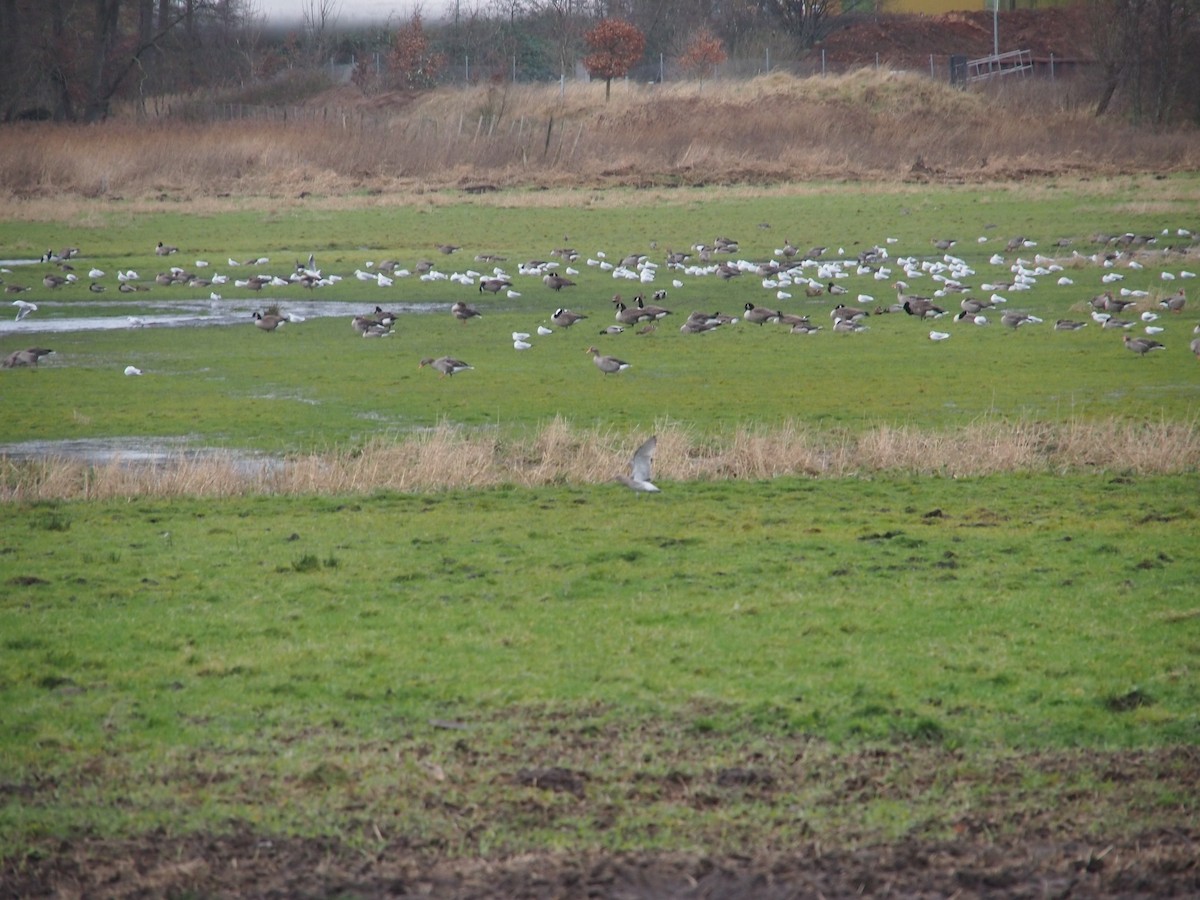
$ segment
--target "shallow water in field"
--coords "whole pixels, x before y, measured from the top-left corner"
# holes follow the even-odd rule
[[[199,327],[247,324],[255,311],[261,311],[276,304],[282,312],[307,319],[345,316],[348,322],[352,316],[371,312],[370,305],[364,303],[305,300],[243,299],[142,300],[103,300],[105,308],[127,311],[124,315],[77,316],[81,303],[46,300],[36,300],[37,310],[19,321],[12,318],[0,319],[0,335],[62,333],[96,330],[109,330],[148,327]],[[397,312],[424,313],[448,308],[447,304],[417,303],[389,303],[388,308]]]
[[[277,456],[202,446],[191,446],[188,438],[113,437],[107,438],[23,442],[0,444],[0,458],[11,461],[66,460],[100,466],[115,464],[132,467],[168,467],[183,462],[210,461],[225,461],[241,474],[259,474],[282,469],[283,459]]]

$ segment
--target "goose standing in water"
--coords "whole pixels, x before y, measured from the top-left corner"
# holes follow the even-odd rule
[[[636,492],[661,492],[660,488],[652,483],[652,466],[656,448],[656,435],[647,440],[635,451],[630,463],[630,474],[617,476],[618,481]]]

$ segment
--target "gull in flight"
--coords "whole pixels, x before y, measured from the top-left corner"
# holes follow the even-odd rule
[[[657,439],[655,435],[647,440],[635,451],[630,464],[630,475],[620,475],[616,477],[618,481],[636,492],[661,492],[659,488],[651,482],[653,457],[655,453]]]

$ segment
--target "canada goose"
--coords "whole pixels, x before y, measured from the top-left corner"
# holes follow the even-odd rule
[[[161,241],[159,241],[156,246],[155,251],[156,255],[165,256],[178,252],[178,248],[170,245],[166,245]]]
[[[462,301],[458,301],[451,306],[452,315],[464,324],[471,318],[476,317],[481,317],[482,315],[477,309]]]
[[[641,445],[632,456],[630,463],[630,474],[617,476],[618,481],[636,492],[661,492],[659,488],[652,483],[652,466],[656,448],[656,436],[652,436]]]
[[[833,330],[839,333],[849,333],[862,332],[868,330],[868,326],[862,324],[851,318],[839,318],[834,321]]]
[[[1088,323],[1065,319],[1060,319],[1055,322],[1054,330],[1063,331],[1075,331],[1087,326]]]
[[[444,357],[437,358],[425,358],[420,361],[419,368],[430,366],[439,372],[441,377],[448,377],[460,372],[475,368],[461,360],[451,357]]]
[[[95,293],[100,293],[106,291],[106,286],[93,282],[89,284],[89,291]]]
[[[988,324],[988,319],[980,313],[975,313],[964,310],[955,316],[955,321],[978,325],[984,325]]]
[[[586,315],[573,312],[568,309],[562,308],[557,308],[550,319],[554,324],[564,328],[568,328],[580,321],[589,318]]]
[[[598,349],[594,347],[589,347],[585,352],[592,354],[594,363],[604,375],[620,372],[630,368],[630,364],[615,357],[602,355]]]
[[[671,314],[671,310],[658,306],[645,304],[643,295],[639,293],[634,298],[638,309],[648,315],[655,320],[661,319]]]
[[[390,326],[394,324],[398,317],[396,313],[382,309],[383,308],[376,304],[372,318],[382,324]]]
[[[974,314],[979,313],[986,309],[992,308],[996,305],[990,298],[986,299],[980,299],[972,297],[964,297],[960,302],[960,308],[965,312]]]
[[[908,314],[920,318],[938,317],[945,314],[944,309],[934,304],[931,299],[920,297],[912,297],[905,300],[902,304],[904,311]]]
[[[1033,316],[1016,312],[1004,312],[1001,318],[1002,324],[1015,330],[1024,325],[1040,323],[1042,320]]]
[[[501,278],[490,278],[486,279],[482,279],[479,284],[479,293],[486,291],[495,294],[511,285],[511,281]]]
[[[747,302],[744,307],[745,311],[744,317],[746,321],[760,326],[767,322],[771,322],[775,323],[779,322],[782,313],[765,307],[756,307],[753,303]]]
[[[856,321],[869,316],[869,311],[840,304],[830,311],[830,317],[836,321],[851,320]]]
[[[848,293],[848,289],[843,286],[839,285],[830,280],[826,286],[827,293],[834,296],[843,295]]]
[[[779,323],[794,328],[799,325],[811,325],[810,317],[806,315],[788,314],[782,314],[779,318]]]
[[[11,305],[17,307],[17,311],[15,320],[19,321],[34,312],[38,309],[37,305],[31,302],[20,300],[14,300]]]
[[[1158,350],[1165,350],[1165,346],[1159,342],[1148,338],[1134,337],[1129,334],[1124,334],[1123,339],[1124,347],[1142,356],[1151,351]]]
[[[616,306],[615,318],[618,322],[624,325],[632,325],[642,321],[651,321],[653,317],[647,314],[644,310],[636,308],[630,309],[622,302],[617,301]]]
[[[352,328],[363,337],[375,337],[382,336],[390,332],[391,326],[371,316],[354,316],[352,319]]]
[[[556,292],[560,291],[564,287],[575,286],[575,282],[556,273],[551,272],[543,275],[543,283],[548,287]]]
[[[1174,313],[1181,313],[1186,303],[1186,296],[1185,289],[1180,288],[1176,294],[1163,298],[1159,302],[1160,307]]]
[[[53,350],[44,348],[30,348],[12,352],[5,358],[2,364],[2,368],[30,367],[37,368],[39,359],[43,356],[53,353]]]
[[[288,321],[284,316],[269,313],[265,315],[256,311],[253,315],[254,323],[258,328],[268,332],[272,332]]]

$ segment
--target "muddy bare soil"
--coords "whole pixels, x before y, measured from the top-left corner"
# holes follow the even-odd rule
[[[182,895],[268,897],[380,897],[425,896],[444,898],[741,898],[896,896],[911,897],[1193,897],[1200,894],[1196,830],[1165,829],[1122,842],[1060,840],[1035,834],[1020,842],[991,842],[981,835],[949,842],[929,843],[908,840],[856,849],[826,848],[814,842],[785,853],[718,857],[676,854],[634,854],[580,859],[538,854],[506,859],[440,862],[392,845],[371,855],[322,840],[274,840],[243,832],[231,836],[172,839],[154,835],[132,842],[64,841],[57,854],[5,872],[4,897],[149,897]]]
[[[1200,897],[1200,827],[1195,816],[1195,785],[1200,782],[1200,754],[1190,747],[1148,751],[1024,753],[998,761],[963,757],[960,751],[854,751],[806,767],[801,776],[789,767],[709,768],[702,776],[637,774],[611,778],[576,768],[521,766],[504,773],[495,771],[496,757],[482,757],[476,774],[481,781],[506,784],[510,799],[464,813],[463,831],[474,830],[472,823],[503,824],[507,809],[518,810],[525,821],[553,822],[551,798],[565,798],[577,809],[597,808],[597,841],[603,841],[605,811],[619,794],[646,803],[671,797],[693,804],[695,812],[728,803],[731,816],[717,827],[724,836],[738,827],[737,803],[768,806],[796,802],[805,780],[829,787],[820,804],[832,813],[793,847],[763,831],[761,849],[713,853],[676,851],[572,854],[543,851],[478,858],[450,858],[439,851],[444,842],[385,836],[377,825],[363,825],[363,839],[280,837],[235,824],[222,834],[170,834],[160,831],[118,840],[83,837],[43,843],[22,857],[0,862],[0,897],[242,897],[633,898],[944,897]],[[959,797],[896,840],[875,839],[856,817],[871,804],[918,798],[957,761],[975,775],[953,777],[947,796]],[[753,839],[730,842],[700,826],[691,846],[752,846]],[[28,785],[24,801],[37,803],[38,786]],[[395,803],[421,803],[421,798],[396,796]],[[7,794],[20,787],[0,783]]]

